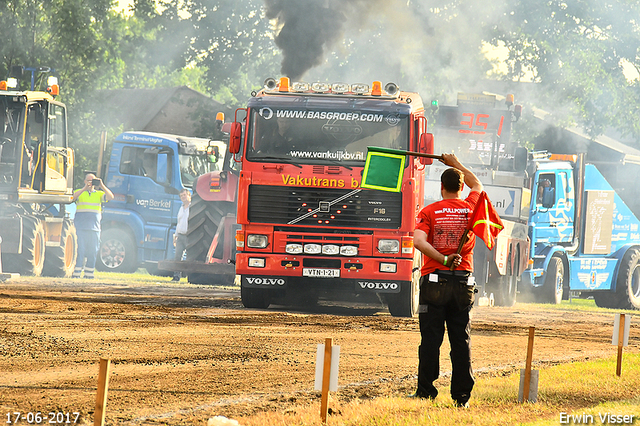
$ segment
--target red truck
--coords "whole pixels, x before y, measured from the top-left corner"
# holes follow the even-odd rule
[[[412,316],[417,312],[421,255],[412,245],[416,214],[423,206],[425,165],[432,160],[407,157],[401,193],[364,189],[360,187],[368,146],[433,153],[433,136],[428,134],[422,99],[417,93],[401,91],[393,82],[384,86],[378,81],[368,84],[291,83],[288,78],[265,80],[265,87],[250,98],[247,107],[237,110],[231,129],[229,149],[242,164],[238,185],[237,223],[241,227],[236,233],[236,273],[241,276],[241,294],[244,307],[265,308],[272,304],[309,306],[322,298],[334,300],[385,303],[393,316]]]

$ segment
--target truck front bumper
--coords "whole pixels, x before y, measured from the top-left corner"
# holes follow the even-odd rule
[[[282,289],[292,286],[309,285],[326,288],[332,288],[337,291],[356,292],[397,293],[411,281],[412,275],[413,259],[395,258],[370,258],[297,256],[273,254],[243,253],[239,252],[236,256],[236,273],[242,276],[242,287],[259,288]]]
[[[541,268],[537,269],[526,269],[523,273],[521,277],[521,281],[520,285],[526,287],[537,287],[542,285],[542,277],[544,274],[544,269]]]

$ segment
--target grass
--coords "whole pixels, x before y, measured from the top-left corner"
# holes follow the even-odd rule
[[[546,368],[539,371],[538,402],[517,403],[520,375],[480,379],[476,384],[468,410],[455,408],[447,395],[448,389],[442,389],[439,397],[434,401],[419,401],[393,396],[367,401],[356,400],[346,403],[330,400],[329,408],[338,413],[329,416],[327,425],[364,426],[465,425],[490,426],[497,425],[561,425],[561,416],[593,416],[593,424],[607,424],[600,420],[600,415],[633,416],[634,424],[640,424],[640,370],[640,354],[628,354],[623,357],[622,376],[616,377],[616,358],[587,362],[578,362]],[[265,412],[249,417],[237,419],[242,426],[283,425],[320,425],[319,402],[284,412]]]

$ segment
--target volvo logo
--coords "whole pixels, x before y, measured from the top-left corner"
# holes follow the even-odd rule
[[[358,281],[357,283],[360,289],[368,290],[372,290],[380,292],[397,292],[401,289],[399,283],[393,282],[378,282],[362,281]]]
[[[246,277],[247,285],[264,286],[282,286],[286,283],[285,279],[281,278],[263,277]]]

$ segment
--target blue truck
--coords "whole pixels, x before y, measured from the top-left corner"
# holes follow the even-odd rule
[[[101,242],[97,265],[98,270],[117,272],[132,272],[141,267],[146,268],[152,274],[166,275],[171,272],[158,270],[158,261],[174,258],[173,238],[178,210],[181,205],[179,194],[182,189],[186,188],[192,191],[199,176],[222,170],[227,145],[222,142],[207,139],[138,131],[127,131],[119,135],[113,140],[104,180],[115,195],[115,199],[105,204],[103,212]]]
[[[529,267],[524,271],[519,287],[521,293],[532,295],[537,302],[558,303],[573,291],[584,297],[592,296],[598,306],[610,308],[640,309],[640,220],[623,201],[594,164],[585,164],[584,154],[559,156],[549,155],[531,155],[527,172],[532,179],[528,226],[531,243],[531,258]]]

